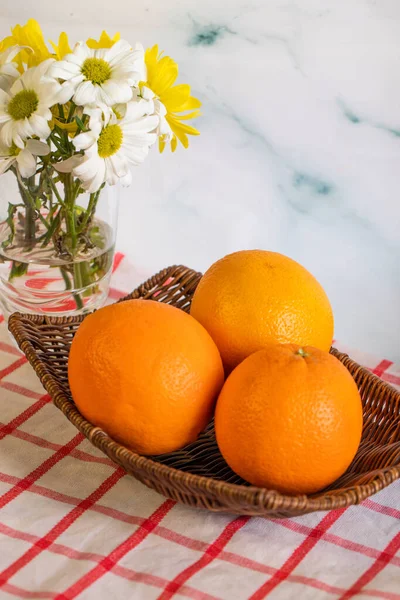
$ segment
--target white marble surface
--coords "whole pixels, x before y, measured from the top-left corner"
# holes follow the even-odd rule
[[[203,135],[193,140],[189,150],[160,156],[155,149],[145,166],[136,170],[134,186],[122,193],[118,246],[136,264],[136,279],[175,262],[203,270],[218,257],[237,249],[258,247],[284,252],[302,263],[318,277],[330,296],[336,316],[336,338],[348,345],[400,361],[400,6],[399,0],[187,0],[122,0],[104,3],[97,0],[70,0],[61,4],[53,1],[1,0],[0,34],[5,35],[10,25],[35,16],[51,38],[64,28],[76,40],[99,33],[104,26],[111,32],[119,30],[127,40],[159,45],[181,64],[181,81],[192,83],[193,93],[203,101],[203,118],[197,122]]]

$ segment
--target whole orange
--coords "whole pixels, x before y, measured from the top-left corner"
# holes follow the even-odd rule
[[[356,384],[347,369],[333,356],[326,352],[313,348],[287,344],[271,346],[255,353],[243,361],[228,377],[217,402],[215,421],[216,438],[222,455],[233,470],[243,478],[256,486],[271,488],[287,494],[309,494],[320,490],[332,483],[345,472],[355,455],[360,442],[362,430],[362,403]]]
[[[105,307],[86,317],[73,339],[69,359],[68,374],[72,397],[83,416],[95,425],[104,429],[111,437],[141,454],[158,454],[173,451],[195,440],[211,418],[218,394],[223,384],[223,366],[218,350],[208,333],[197,321],[182,311],[169,305],[147,300],[131,300]]]
[[[195,292],[191,307],[191,315],[199,321],[208,331],[219,348],[225,368],[228,372],[249,355],[271,343],[294,343],[314,346],[323,350],[329,350],[333,339],[333,314],[329,300],[320,284],[306,269],[293,260],[278,253],[260,250],[250,250],[233,253],[223,258],[212,265],[202,278]]]

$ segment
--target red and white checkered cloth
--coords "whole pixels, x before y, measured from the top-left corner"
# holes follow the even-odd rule
[[[265,597],[286,600],[371,598],[400,600],[400,482],[395,483],[359,506],[341,510],[276,521],[265,519],[218,515],[185,507],[162,497],[130,477],[92,446],[52,404],[25,358],[11,345],[3,322],[0,330],[0,598],[71,600],[179,599],[206,600],[260,600]],[[400,386],[400,366],[353,352],[353,357],[393,385]],[[133,280],[126,278],[129,268],[118,254],[115,262],[121,262],[113,280],[125,278],[125,286]],[[121,295],[114,287],[110,296],[115,299]]]

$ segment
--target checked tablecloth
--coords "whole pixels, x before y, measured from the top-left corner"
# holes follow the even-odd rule
[[[0,333],[0,598],[71,600],[179,599],[206,600],[260,600],[266,597],[286,600],[370,598],[400,600],[400,481],[356,507],[279,521],[214,514],[184,507],[162,497],[127,475],[91,445],[52,404],[26,360],[12,344],[2,322]],[[400,367],[364,354],[351,352],[352,357],[372,370],[390,384],[400,386]],[[111,299],[122,296],[119,290],[138,283],[122,255],[117,255]]]

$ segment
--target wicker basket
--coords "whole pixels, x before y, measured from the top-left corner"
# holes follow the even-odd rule
[[[245,515],[256,515],[280,518],[301,515],[309,512],[341,508],[358,503],[387,486],[400,477],[400,393],[335,349],[330,350],[349,370],[359,387],[364,407],[364,426],[362,442],[356,457],[346,473],[328,489],[311,496],[284,496],[272,490],[251,487],[230,470],[220,454],[215,439],[212,422],[196,442],[182,450],[166,455],[151,458],[138,455],[115,442],[103,431],[83,418],[72,401],[67,378],[67,366],[69,350],[72,339],[81,322],[81,317],[48,317],[16,314],[10,318],[9,328],[54,402],[77,429],[81,432],[98,448],[137,479],[167,497],[190,506]],[[164,270],[150,279],[123,300],[142,297],[168,303],[187,311],[201,275],[183,266],[176,266]]]

